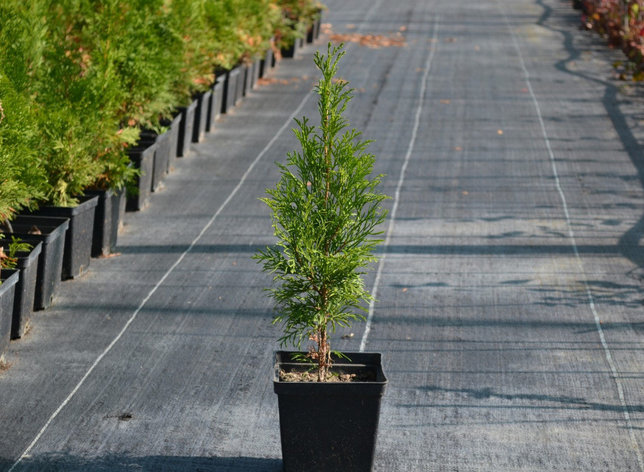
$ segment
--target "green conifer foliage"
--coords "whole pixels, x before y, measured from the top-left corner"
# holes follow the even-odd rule
[[[376,190],[382,176],[371,177],[375,157],[367,152],[368,141],[360,140],[361,134],[354,129],[348,130],[349,125],[343,114],[353,94],[346,81],[336,78],[338,62],[344,54],[342,46],[334,47],[329,43],[327,55],[316,53],[314,61],[322,75],[316,87],[320,125],[310,125],[307,117],[296,121],[300,129],[294,130],[302,150],[290,152],[286,164],[278,164],[282,175],[275,188],[267,189],[268,196],[262,199],[271,210],[277,245],[261,251],[254,256],[280,285],[269,291],[277,305],[278,314],[273,321],[283,325],[282,345],[291,344],[299,348],[303,341],[311,340],[315,344],[308,354],[317,364],[319,381],[324,380],[331,362],[330,335],[338,326],[348,327],[355,320],[363,319],[364,304],[371,300],[371,295],[365,290],[362,277],[366,267],[376,259],[372,252],[380,240],[373,237],[382,233],[377,229],[387,214],[380,205],[385,196]]]

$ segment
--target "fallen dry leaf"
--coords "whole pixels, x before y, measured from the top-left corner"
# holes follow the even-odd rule
[[[107,259],[116,257],[121,256],[121,253],[117,252],[113,252],[115,253],[106,254],[108,255],[102,255],[98,257],[101,259]]]
[[[499,135],[503,135],[503,130],[499,129],[498,131],[497,129],[497,134]]]
[[[329,35],[332,42],[339,43],[347,43],[352,42],[369,48],[396,47],[401,47],[406,46],[406,41],[400,32],[397,32],[394,36],[389,36],[377,34],[363,34],[357,33],[337,34],[332,31],[331,24],[323,24],[321,27],[323,33]],[[348,29],[352,25],[347,25]]]
[[[291,78],[261,78],[256,81],[257,85],[267,85],[274,84],[287,85],[298,82],[301,80],[307,80],[305,79],[301,79],[297,77],[293,77]]]
[[[451,100],[447,99],[441,99],[440,102],[442,104],[450,104],[451,102]]]

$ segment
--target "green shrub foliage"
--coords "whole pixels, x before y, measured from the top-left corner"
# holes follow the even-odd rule
[[[10,219],[15,212],[42,204],[73,205],[86,188],[121,188],[136,176],[125,153],[127,146],[135,143],[142,128],[161,129],[161,120],[170,117],[176,108],[189,102],[194,94],[204,90],[214,82],[214,69],[226,69],[245,59],[251,59],[264,51],[293,18],[284,0],[31,0],[3,0],[0,4],[0,177],[0,219]],[[304,14],[311,8],[298,10],[302,22],[311,22]],[[298,0],[302,4],[313,5],[315,0]]]
[[[270,290],[279,312],[274,321],[283,324],[284,334],[279,341],[283,344],[292,344],[299,348],[302,342],[310,340],[315,344],[308,354],[318,365],[318,381],[324,381],[331,362],[329,335],[338,326],[348,327],[353,320],[362,318],[363,303],[371,301],[371,296],[364,288],[362,276],[366,266],[375,260],[372,252],[379,240],[373,237],[381,233],[377,229],[387,215],[380,205],[385,196],[376,190],[381,176],[371,177],[375,157],[366,151],[369,141],[361,141],[359,131],[349,129],[343,114],[352,95],[347,82],[336,78],[338,62],[343,55],[342,46],[335,48],[329,43],[327,56],[316,53],[314,62],[323,75],[316,86],[320,125],[310,125],[307,117],[296,121],[300,129],[294,130],[302,150],[289,153],[286,165],[280,163],[281,177],[275,188],[266,190],[269,196],[262,199],[271,209],[277,245],[261,251],[254,257],[263,264],[264,270],[272,273],[279,286]]]

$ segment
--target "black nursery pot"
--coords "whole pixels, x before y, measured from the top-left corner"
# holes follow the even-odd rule
[[[274,56],[272,48],[268,48],[263,58],[261,59],[260,64],[259,78],[263,78],[267,75],[269,70],[274,66]]]
[[[171,120],[164,120],[160,123],[164,126],[169,127],[165,134],[168,134],[169,159],[168,168],[167,172],[170,172],[174,163],[176,162],[178,145],[178,139],[182,118],[182,114],[178,114]]]
[[[15,286],[19,278],[19,270],[2,270],[0,273],[0,278],[3,282],[0,286],[0,360],[3,356],[7,349],[10,339],[11,326],[15,291]]]
[[[190,148],[190,143],[192,139],[196,108],[197,108],[197,102],[195,99],[188,107],[179,107],[178,110],[181,115],[181,119],[177,141],[177,157],[184,157],[188,155]]]
[[[152,174],[150,188],[152,192],[159,190],[160,185],[169,171],[171,149],[170,136],[167,131],[161,134],[151,130],[143,130],[138,144],[144,146],[155,146],[154,156],[152,168]]]
[[[42,248],[38,263],[36,285],[33,308],[37,310],[45,309],[50,306],[60,283],[62,270],[65,241],[65,236],[69,226],[69,219],[65,218],[27,215],[18,215],[11,223],[13,230],[13,235],[25,240],[34,240],[42,242]],[[33,234],[29,232],[36,229],[42,234]]]
[[[226,111],[227,113],[231,111],[234,106],[236,106],[242,92],[242,88],[243,84],[242,80],[244,77],[242,68],[238,66],[228,72],[227,77]]]
[[[213,86],[211,94],[211,99],[210,101],[208,118],[206,124],[207,131],[212,131],[215,127],[215,122],[219,117],[221,113],[223,94],[225,82],[225,75],[222,76],[218,75]]]
[[[254,60],[252,69],[253,71],[251,85],[251,89],[255,89],[257,85],[257,81],[259,80],[261,71],[261,59],[256,59]]]
[[[61,217],[69,219],[69,228],[66,234],[63,260],[62,275],[63,280],[79,277],[86,271],[90,264],[94,231],[95,210],[98,204],[98,196],[94,195],[78,197],[79,204],[73,207],[44,206],[39,208],[34,214],[40,216]]]
[[[374,380],[344,383],[340,382],[284,382],[279,380],[279,371],[309,370],[310,364],[295,361],[292,351],[277,351],[275,357],[274,390],[278,397],[283,464],[285,472],[305,471],[310,472],[322,471],[367,472],[372,470],[374,458],[381,399],[388,382],[382,370],[380,353],[345,353],[350,360],[336,358],[331,371],[342,373],[358,373],[369,372]]]
[[[140,173],[136,179],[134,188],[127,194],[126,211],[138,211],[143,209],[148,203],[151,191],[156,147],[155,143],[144,142],[127,149],[128,156],[134,168],[138,169]]]
[[[244,76],[243,89],[243,95],[244,97],[248,96],[251,92],[254,86],[254,62],[252,63],[243,65]]]
[[[91,190],[85,191],[86,195],[94,195],[98,197],[98,202],[95,215],[92,245],[91,257],[103,257],[109,255],[115,250],[117,243],[119,227],[124,218],[126,200],[124,189],[111,189],[107,190]]]
[[[192,136],[192,142],[197,143],[203,140],[205,136],[209,109],[209,103],[211,99],[211,91],[209,90],[199,95],[197,99],[197,107],[195,112]]]
[[[25,239],[21,241],[31,243],[32,247],[31,251],[18,252],[16,256],[19,273],[19,277],[15,287],[13,311],[11,325],[11,339],[17,339],[22,337],[28,324],[33,310],[38,268],[38,262],[42,247],[42,242],[34,240],[27,240]],[[2,241],[0,245],[7,251],[10,245],[9,241]]]
[[[297,38],[289,47],[286,47],[281,49],[281,53],[282,57],[287,58],[291,58],[295,57],[295,55],[298,49],[299,41]]]

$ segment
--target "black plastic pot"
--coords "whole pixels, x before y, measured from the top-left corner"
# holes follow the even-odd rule
[[[206,124],[206,130],[210,132],[215,128],[215,122],[219,117],[221,113],[221,106],[223,95],[225,79],[225,75],[218,75],[212,89],[208,117]]]
[[[310,26],[307,31],[306,39],[306,43],[310,44],[314,42],[315,40],[315,31],[316,23],[314,20],[314,23],[310,25]]]
[[[241,97],[245,97],[250,93],[252,86],[251,87],[252,73],[252,64],[243,64],[242,67],[243,80],[242,83]]]
[[[225,76],[220,76],[218,75],[212,87],[210,95],[210,101],[208,105],[208,116],[206,122],[206,131],[211,132],[215,127],[215,122],[221,114],[221,101],[223,97]]]
[[[0,273],[0,279],[2,283],[0,286],[0,359],[2,359],[8,347],[10,338],[12,318],[15,290],[15,286],[19,278],[19,270],[2,270]]]
[[[268,48],[264,56],[260,62],[260,66],[259,77],[263,79],[267,75],[269,70],[274,66],[274,56],[272,48]]]
[[[169,159],[167,172],[171,171],[177,157],[178,137],[180,129],[180,124],[183,116],[179,113],[171,120],[162,120],[161,124],[168,128],[166,132],[168,135]]]
[[[281,56],[284,58],[293,58],[299,48],[299,40],[295,39],[297,40],[294,40],[293,44],[288,47],[284,48],[281,49]]]
[[[15,287],[13,311],[11,325],[11,339],[17,339],[22,337],[29,322],[33,310],[37,276],[38,270],[38,262],[42,247],[42,242],[34,240],[22,239],[22,241],[30,243],[32,247],[31,251],[19,252],[16,254],[17,264],[16,268],[19,270],[19,277]],[[10,241],[2,241],[0,245],[7,251],[10,245]]]
[[[238,66],[232,70],[231,73],[232,80],[234,80],[236,85],[234,89],[235,93],[233,97],[233,106],[237,106],[241,100],[243,96],[245,76],[244,70],[242,66]],[[234,71],[238,71],[235,75]]]
[[[197,99],[197,106],[195,114],[192,137],[192,142],[197,143],[204,139],[206,131],[206,125],[208,120],[209,104],[211,97],[211,91],[209,90],[199,95]]]
[[[387,381],[382,369],[380,353],[345,353],[351,361],[336,358],[331,371],[341,373],[360,373],[369,372],[374,380],[350,382],[284,382],[279,380],[279,369],[289,371],[310,369],[310,364],[299,362],[293,358],[294,351],[277,351],[275,357],[274,390],[278,397],[283,464],[285,472],[320,471],[366,472],[372,470],[374,457],[381,400]]]
[[[42,206],[33,215],[69,218],[69,227],[66,233],[62,272],[62,280],[79,277],[86,271],[90,264],[94,231],[95,210],[98,203],[98,195],[87,195],[78,198],[79,204],[73,207]]]
[[[320,33],[321,33],[322,17],[322,10],[320,10],[317,16],[317,18],[315,24],[316,25],[315,32],[315,40],[319,39]]]
[[[156,145],[154,154],[151,186],[150,190],[153,192],[158,191],[169,170],[170,164],[170,151],[176,152],[176,148],[171,150],[170,133],[166,132],[159,134],[153,131],[142,131],[142,138],[140,142],[149,145]]]
[[[41,254],[38,260],[38,266],[33,308],[37,310],[44,309],[50,306],[60,283],[62,270],[65,244],[65,236],[69,226],[69,219],[65,218],[27,215],[18,215],[12,221],[13,235],[25,240],[34,240],[42,242]],[[42,234],[31,234],[34,229],[38,230]]]
[[[98,196],[98,202],[94,222],[94,229],[92,245],[92,257],[103,257],[109,255],[115,250],[117,243],[119,229],[124,217],[126,201],[124,189],[116,190],[111,189],[109,190],[91,190],[85,191],[86,195],[94,195]]]
[[[177,110],[181,113],[181,118],[177,140],[177,157],[184,157],[188,155],[190,148],[190,143],[192,138],[195,119],[195,114],[197,106],[197,101],[193,100],[189,106],[185,107],[181,107]]]
[[[222,113],[229,113],[236,104],[238,97],[238,90],[239,80],[241,73],[241,69],[238,67],[236,67],[231,70],[227,72],[226,76],[224,96],[224,100],[222,102]]]
[[[257,59],[254,61],[253,70],[254,74],[253,75],[253,81],[252,88],[254,89],[257,85],[257,81],[259,80],[261,73],[261,59]]]
[[[151,192],[153,171],[154,167],[154,158],[156,147],[155,143],[140,143],[136,146],[127,149],[128,154],[133,166],[140,171],[140,175],[136,178],[134,187],[128,191],[126,207],[126,211],[137,211],[141,210],[147,206]]]

